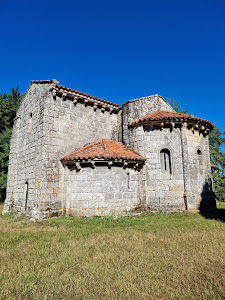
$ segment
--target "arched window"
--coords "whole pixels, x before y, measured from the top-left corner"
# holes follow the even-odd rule
[[[161,167],[162,172],[166,172],[167,173],[172,174],[171,163],[171,158],[170,151],[167,149],[163,149],[160,151],[160,155]]]

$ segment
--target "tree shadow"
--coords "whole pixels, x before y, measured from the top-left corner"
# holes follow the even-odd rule
[[[211,219],[216,220],[222,222],[224,222],[225,224],[225,209],[218,209],[216,208],[215,210],[211,211],[205,211],[201,212],[200,210],[200,214],[206,218],[207,219]]]
[[[206,218],[207,219],[211,219],[216,220],[221,222],[225,222],[225,209],[219,209],[216,207],[216,203],[215,194],[212,189],[212,180],[210,179],[207,181],[206,181],[203,187],[201,195],[202,201],[201,199],[200,208],[200,214]]]

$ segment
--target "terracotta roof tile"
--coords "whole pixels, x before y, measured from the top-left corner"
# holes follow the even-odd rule
[[[174,119],[178,120],[182,120],[186,121],[188,120],[199,121],[205,123],[206,123],[212,127],[215,127],[215,125],[209,121],[207,120],[195,117],[192,115],[188,114],[184,114],[175,112],[163,111],[158,111],[140,118],[135,120],[130,123],[130,125],[133,125],[141,123],[150,121],[165,120],[174,120]]]
[[[109,101],[104,100],[100,98],[95,97],[85,93],[69,88],[66,87],[55,83],[52,83],[53,86],[59,89],[66,90],[66,91],[76,93],[76,94],[92,98],[93,99],[104,103],[112,105],[118,108],[119,108],[119,105],[111,102]]]
[[[215,169],[220,168],[218,166],[211,163],[211,168],[217,168]]]
[[[137,153],[133,151],[126,148],[127,147],[120,142],[119,142],[107,139],[101,139],[101,140],[90,144],[63,157],[60,159],[65,161],[83,159],[92,159],[97,158],[102,159],[100,158],[107,159],[121,159],[132,160],[145,161],[146,159]]]

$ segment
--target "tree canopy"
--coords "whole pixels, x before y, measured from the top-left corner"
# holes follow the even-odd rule
[[[211,163],[212,163],[218,166],[218,170],[217,171],[213,173],[213,178],[214,190],[216,194],[216,197],[218,200],[225,201],[225,153],[222,149],[225,145],[225,138],[222,137],[225,135],[225,132],[221,132],[219,127],[215,127],[213,131],[210,133],[209,140],[209,144]]]

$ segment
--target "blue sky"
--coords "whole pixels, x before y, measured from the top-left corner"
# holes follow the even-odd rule
[[[170,98],[181,102],[181,106],[191,111],[196,116],[210,120],[225,132],[225,0],[194,0],[183,1],[177,0],[145,1],[141,0],[137,1],[67,0],[28,1],[0,0],[0,10],[1,14],[0,23],[1,32],[0,63],[0,92],[9,91],[12,86],[19,86],[21,92],[25,92],[31,80],[46,79],[57,79],[61,84],[119,104],[127,100],[154,94],[159,94],[166,98]]]

